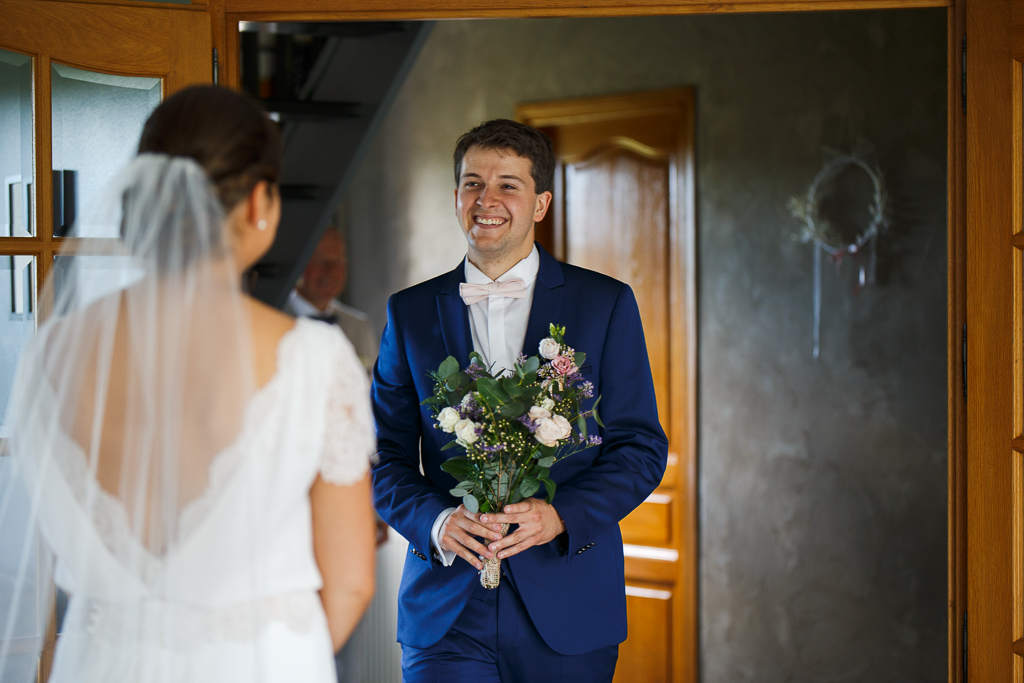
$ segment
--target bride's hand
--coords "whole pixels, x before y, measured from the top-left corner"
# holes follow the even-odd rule
[[[482,569],[483,565],[479,557],[493,557],[494,553],[490,551],[476,539],[488,539],[494,541],[501,539],[498,525],[484,526],[479,521],[479,514],[470,512],[461,504],[447,519],[443,525],[439,537],[440,545],[444,548],[457,554],[478,569]]]

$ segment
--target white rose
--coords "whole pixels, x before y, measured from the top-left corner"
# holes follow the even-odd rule
[[[563,416],[555,414],[550,418],[540,420],[537,428],[534,434],[535,439],[544,445],[551,447],[556,446],[558,441],[569,437],[571,433],[571,427],[569,422]]]
[[[552,360],[559,354],[560,346],[555,340],[549,337],[542,340],[539,345],[539,352],[542,357],[548,360]]]
[[[532,406],[529,412],[529,417],[534,420],[538,420],[547,419],[551,417],[550,409],[540,406]],[[550,398],[545,401],[550,402]]]
[[[540,407],[548,411],[552,411],[555,406],[555,402],[549,397],[547,397],[541,402]]]
[[[447,433],[453,433],[456,424],[461,419],[458,412],[454,408],[446,407],[441,411],[437,417],[437,421],[441,429]]]
[[[458,442],[464,445],[469,445],[473,443],[478,439],[477,431],[477,424],[468,419],[461,419],[455,424],[454,429]]]

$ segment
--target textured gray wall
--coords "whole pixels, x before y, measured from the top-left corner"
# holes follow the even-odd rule
[[[454,267],[466,249],[454,217],[450,155],[456,136],[483,119],[512,115],[518,102],[692,85],[697,87],[699,320],[700,599],[702,678],[706,683],[808,681],[939,681],[945,679],[945,11],[944,10],[626,19],[459,21],[439,22],[364,163],[343,209],[351,240],[351,282],[347,298],[382,326],[387,294]],[[832,148],[844,149],[870,142],[887,177],[893,226],[880,247],[880,284],[854,298],[849,263],[839,277],[826,266],[821,360],[811,359],[811,249],[790,238],[798,226],[785,208],[788,197],[803,193]]]

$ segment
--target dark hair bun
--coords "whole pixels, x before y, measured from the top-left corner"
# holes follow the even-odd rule
[[[145,124],[138,148],[139,154],[148,152],[193,158],[201,165],[216,187],[219,199],[227,212],[246,197],[260,181],[278,185],[282,160],[282,146],[279,128],[252,100],[231,90],[206,86],[193,86],[180,91],[168,98],[155,109]]]

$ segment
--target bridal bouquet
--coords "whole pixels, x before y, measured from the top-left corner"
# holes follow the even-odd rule
[[[456,437],[441,450],[459,447],[465,453],[446,460],[441,467],[460,483],[449,492],[460,499],[469,512],[496,512],[535,494],[544,486],[548,503],[552,503],[556,487],[549,476],[551,467],[569,455],[601,443],[601,438],[587,434],[586,419],[591,416],[603,427],[597,411],[598,398],[589,410],[583,411],[582,402],[593,397],[593,383],[584,380],[579,371],[586,355],[573,349],[564,342],[565,328],[550,324],[550,335],[539,343],[539,356],[520,356],[509,377],[485,368],[483,358],[476,352],[470,353],[468,366],[462,371],[456,358],[449,356],[431,376],[435,383],[433,395],[422,403],[430,406],[438,428]],[[485,559],[480,581],[486,588],[496,588],[500,580],[500,559]],[[502,535],[509,531],[506,523],[502,528]]]

